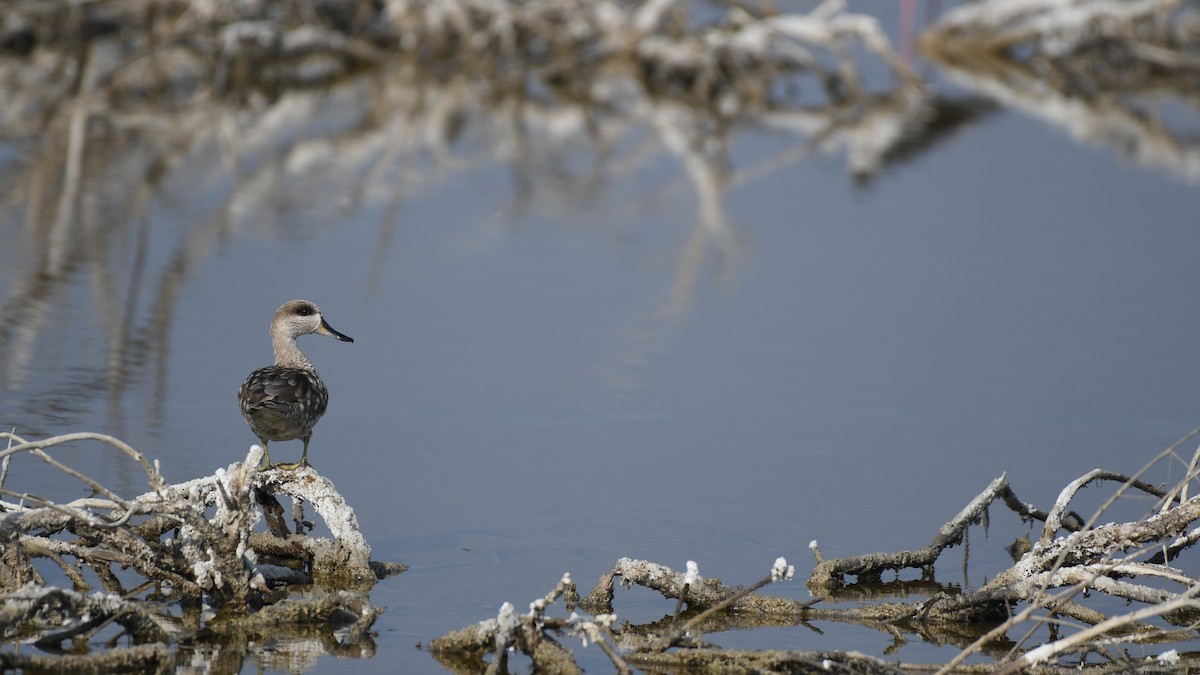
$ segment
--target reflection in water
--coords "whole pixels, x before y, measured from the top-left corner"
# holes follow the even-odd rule
[[[176,300],[194,268],[233,232],[252,229],[278,240],[315,230],[358,209],[379,214],[368,292],[377,287],[407,199],[498,162],[513,171],[510,212],[515,218],[536,204],[572,207],[599,199],[614,181],[635,182],[668,157],[694,196],[697,222],[677,254],[674,277],[658,309],[639,320],[618,363],[642,364],[688,312],[697,282],[709,261],[728,280],[746,243],[727,222],[722,201],[727,188],[762,178],[821,151],[841,153],[860,184],[930,148],[992,108],[985,102],[931,96],[890,48],[877,22],[827,4],[807,15],[750,15],[738,9],[712,25],[694,26],[673,3],[649,3],[633,13],[603,2],[571,18],[569,34],[551,4],[517,9],[485,3],[451,22],[435,18],[422,3],[395,2],[385,12],[310,18],[313,23],[292,25],[241,5],[224,14],[189,13],[185,20],[122,6],[116,19],[88,3],[66,22],[60,2],[22,5],[23,48],[0,56],[0,78],[8,91],[0,110],[9,143],[1,155],[0,233],[7,244],[0,253],[0,381],[11,417],[31,434],[48,434],[83,411],[102,407],[112,433],[124,431],[123,399],[130,384],[147,377],[154,389],[138,424],[161,429],[169,383],[166,365]],[[929,29],[922,44],[935,63],[967,87],[1060,124],[1077,137],[1200,180],[1200,153],[1182,131],[1172,131],[1168,109],[1196,110],[1188,82],[1187,22],[1162,17],[1175,3],[1142,3],[1121,23],[1089,17],[1078,31],[1036,33],[1031,24],[1045,13],[1010,15],[993,3],[958,7]],[[749,166],[735,167],[728,152],[738,131],[751,126],[779,133],[779,148]],[[205,55],[170,37],[185,28],[223,35]],[[871,92],[861,74],[872,57],[891,75],[891,85]],[[521,25],[550,41],[535,47],[515,37]],[[636,375],[611,373],[605,377],[636,387]],[[1088,68],[1102,61],[1134,64],[1128,69]],[[71,281],[87,278],[86,296],[76,292]],[[367,45],[359,35],[391,35]],[[163,34],[146,43],[141,32]],[[977,36],[992,35],[981,51]]]
[[[574,6],[565,16],[554,3],[519,6],[468,2],[439,13],[423,3],[392,2],[383,10],[365,3],[338,15],[286,18],[247,3],[213,3],[179,16],[137,10],[137,3],[109,8],[52,3],[18,8],[30,47],[0,60],[0,77],[16,86],[0,116],[30,146],[29,159],[1,166],[7,186],[4,225],[8,284],[0,309],[0,383],[20,401],[13,417],[31,434],[50,433],[46,411],[57,406],[66,418],[104,402],[111,432],[122,433],[122,397],[130,383],[148,374],[155,388],[141,424],[160,427],[169,383],[165,365],[176,300],[191,271],[231,231],[253,227],[276,237],[298,236],[348,210],[380,208],[379,249],[371,264],[376,284],[406,197],[465,172],[500,161],[514,170],[513,213],[522,213],[530,204],[587,199],[613,178],[635,178],[652,162],[673,158],[696,198],[698,222],[681,251],[665,306],[639,334],[656,335],[688,311],[698,277],[712,255],[726,274],[736,266],[738,245],[721,206],[726,186],[752,177],[730,170],[730,137],[740,127],[765,123],[825,148],[844,147],[856,175],[874,175],[898,140],[914,132],[925,120],[922,91],[873,19],[826,4],[809,14],[753,16],[738,9],[711,26],[696,27],[675,3],[649,3],[631,12],[613,1]],[[895,94],[870,94],[856,59],[875,57],[894,74]],[[196,52],[181,36],[208,33],[212,52]],[[55,397],[57,377],[73,369],[72,396]],[[91,296],[77,297],[70,282],[86,270]],[[635,340],[634,353],[655,341]]]
[[[1026,111],[1067,131],[1073,138],[1102,147],[1147,166],[1162,167],[1189,183],[1200,183],[1200,144],[1194,133],[1200,102],[1195,85],[1198,66],[1194,55],[1200,36],[1197,8],[1172,0],[1146,2],[1114,3],[980,3],[957,8],[931,27],[921,40],[925,54],[959,84],[1015,109]]]

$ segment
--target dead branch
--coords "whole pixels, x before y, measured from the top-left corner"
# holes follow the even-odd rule
[[[115,620],[122,625],[138,644],[172,641],[179,637],[178,632],[171,624],[145,609],[140,603],[109,595],[85,595],[76,591],[44,587],[31,583],[13,592],[0,596],[0,626],[4,627],[4,637],[8,638],[18,630],[27,639],[33,635],[37,642],[47,645],[55,645],[104,622]]]
[[[1042,531],[1040,542],[1045,545],[1060,530],[1069,504],[1079,490],[1094,482],[1103,481],[1114,481],[1142,491],[1162,499],[1167,492],[1132,477],[1117,473],[1099,469],[1095,469],[1068,484],[1060,493],[1049,513]],[[1107,510],[1107,506],[1122,494],[1124,490],[1116,492],[1106,505],[1101,507],[1100,512]]]
[[[627,661],[643,669],[689,669],[716,660],[732,668],[808,668],[836,668],[847,655],[806,652],[728,652],[715,650],[698,639],[697,634],[755,625],[791,625],[822,621],[854,622],[888,632],[902,641],[901,630],[913,630],[966,647],[949,665],[920,667],[905,663],[903,669],[971,670],[960,664],[971,652],[986,651],[1005,661],[1005,632],[1024,623],[1073,619],[1090,627],[1026,651],[1010,668],[1038,667],[1054,669],[1054,662],[1062,655],[1090,651],[1114,644],[1168,643],[1192,640],[1200,614],[1200,579],[1150,559],[1168,549],[1175,555],[1195,541],[1196,521],[1200,519],[1200,497],[1181,499],[1189,493],[1184,484],[1165,491],[1124,475],[1099,470],[1090,472],[1065,487],[1052,510],[1046,513],[1018,500],[1002,474],[941,528],[930,546],[917,552],[885,553],[826,561],[812,544],[818,562],[809,581],[816,580],[814,593],[827,589],[834,570],[871,579],[897,565],[921,568],[932,584],[933,567],[941,550],[961,542],[969,525],[986,521],[988,505],[998,500],[1009,506],[1024,521],[1050,515],[1068,533],[1055,539],[1031,544],[1015,564],[979,588],[962,594],[937,593],[918,603],[879,603],[847,609],[822,607],[752,593],[767,581],[739,590],[700,576],[692,562],[686,574],[652,562],[621,558],[580,604],[589,611],[612,615],[616,579],[649,588],[676,602],[676,615],[645,626],[623,626],[613,638],[627,650]],[[1152,494],[1163,500],[1147,516],[1132,522],[1095,525],[1101,514],[1130,489]],[[1098,481],[1115,481],[1121,485],[1095,516],[1086,522],[1066,509],[1080,487]],[[1147,605],[1142,608],[1113,618],[1089,606],[1084,590]],[[1157,664],[1163,672],[1179,662],[1178,654],[1167,650]],[[713,615],[724,610],[743,610],[734,614],[754,617],[715,621]],[[1175,456],[1178,443],[1159,455],[1155,462]],[[1152,624],[1150,618],[1185,628],[1177,631]],[[1182,592],[1167,591],[1152,582],[1179,585]],[[977,626],[984,630],[960,630],[954,626]],[[1190,469],[1182,483],[1198,478]],[[686,601],[690,615],[678,610]],[[856,666],[872,673],[869,663]]]
[[[669,652],[637,652],[628,656],[630,664],[649,673],[701,672],[744,673],[825,672],[832,673],[852,673],[862,675],[896,675],[909,672],[906,664],[894,664],[865,654],[791,650],[766,650],[758,651],[700,648]]]
[[[1024,519],[1046,519],[1045,513],[1017,499],[1003,473],[970,502],[953,518],[942,526],[931,543],[922,549],[892,553],[880,553],[829,560],[819,559],[807,582],[809,589],[816,595],[828,595],[828,590],[841,585],[846,575],[854,575],[860,580],[878,580],[885,571],[898,572],[903,569],[918,569],[928,574],[943,550],[961,543],[968,527],[986,518],[988,507],[998,499]],[[1083,522],[1075,514],[1068,517],[1061,514],[1058,519],[1061,527],[1065,519],[1069,527],[1079,528]]]
[[[255,484],[266,493],[286,495],[293,498],[297,507],[301,501],[312,504],[334,536],[330,539],[293,535],[287,539],[289,543],[299,544],[309,559],[313,575],[319,582],[342,586],[350,584],[370,588],[376,577],[370,566],[370,548],[360,531],[354,511],[344,500],[330,481],[309,466],[293,471],[271,471],[259,473]]]
[[[1200,584],[1196,584],[1184,594],[1171,601],[1137,610],[1122,616],[1118,616],[1062,639],[1039,646],[1027,652],[997,671],[998,675],[1005,675],[1050,661],[1061,654],[1071,652],[1084,647],[1091,647],[1096,639],[1124,630],[1129,624],[1136,624],[1149,617],[1159,616],[1185,608],[1195,610],[1200,608],[1200,602],[1194,599],[1200,592]]]
[[[12,670],[26,672],[58,672],[91,673],[134,672],[165,674],[174,672],[178,656],[175,649],[165,644],[152,643],[142,645],[115,648],[101,653],[82,655],[73,654],[49,655],[15,652],[0,652],[0,670]]]
[[[9,441],[8,447],[0,453],[0,457],[5,459],[22,452],[40,451],[58,445],[87,440],[97,441],[110,445],[137,463],[147,475],[151,488],[156,490],[165,485],[165,481],[159,472],[156,466],[152,466],[145,456],[121,440],[108,435],[89,432],[83,432],[61,435],[41,440],[28,441],[10,432],[0,432],[0,438]],[[85,479],[86,483],[98,491],[109,492],[90,479]],[[49,458],[43,451],[37,455],[45,460]],[[82,476],[67,469],[73,476],[80,477]],[[61,470],[66,468],[56,464]],[[17,445],[11,445],[14,441]]]
[[[960,595],[939,597],[921,607],[915,618],[943,620],[956,617],[973,620],[1002,620],[1012,614],[1011,606],[1018,602],[1028,602],[1090,624],[1098,624],[1109,620],[1104,614],[1078,604],[1045,595],[1046,589],[1077,585],[1128,599],[1160,602],[1173,599],[1175,595],[1149,587],[1112,580],[1108,576],[1153,576],[1187,584],[1191,580],[1178,571],[1156,565],[1121,563],[1123,552],[1170,544],[1188,535],[1191,524],[1200,517],[1200,499],[1183,503],[1134,523],[1116,523],[1079,531],[1052,542],[1038,542],[1016,564],[979,589]],[[881,553],[834,560],[819,560],[808,582],[815,594],[839,582],[844,574],[857,574],[859,578],[876,579],[884,571],[915,567],[930,575],[940,551],[961,541],[967,527],[982,516],[987,505],[1011,490],[1002,475],[941,529],[931,545],[915,552]],[[1115,480],[1161,496],[1165,492],[1117,474],[1096,470],[1069,484],[1051,511],[1055,523],[1062,523],[1069,500],[1081,486],[1096,480]],[[1130,624],[1130,631],[1146,629]]]
[[[373,563],[353,512],[329,481],[310,468],[288,473],[277,470],[257,471],[263,450],[252,445],[246,459],[199,479],[169,486],[142,455],[118,440],[98,434],[72,434],[30,443],[9,434],[8,456],[26,451],[99,494],[62,504],[9,490],[0,491],[0,495],[21,497],[18,501],[0,501],[0,587],[0,626],[5,640],[30,641],[41,649],[59,653],[65,640],[80,645],[105,625],[117,625],[130,644],[145,648],[132,651],[102,650],[70,662],[81,668],[98,669],[122,663],[144,662],[149,667],[185,639],[273,639],[294,631],[324,630],[329,636],[321,640],[332,653],[362,656],[374,652],[369,629],[380,613],[363,595],[336,590],[292,598],[272,587],[290,584],[312,584],[314,578],[330,589],[340,585],[367,590],[375,578],[402,571],[402,566]],[[143,466],[153,491],[131,498],[122,497],[83,474],[53,459],[46,451],[65,442],[102,441]],[[258,503],[278,505],[277,494],[312,504],[331,532],[332,538],[303,536],[285,531],[256,532]],[[164,599],[196,607],[202,598],[216,614],[186,630]],[[35,564],[47,560],[72,580],[74,591],[47,587]],[[44,658],[0,654],[0,661],[43,668]],[[96,573],[108,593],[82,594],[92,586],[82,571],[83,564]],[[133,593],[125,590],[115,570],[140,574],[141,581]],[[141,594],[150,589],[160,602],[146,603]],[[259,561],[266,558],[287,563],[286,568]],[[346,627],[340,640],[331,631]]]
[[[671,630],[667,635],[649,645],[650,651],[664,651],[679,644],[707,619],[719,612],[728,610],[760,588],[783,579],[790,580],[794,575],[794,567],[788,565],[785,558],[779,557],[773,567],[770,574],[757,583],[733,593],[721,601],[700,612],[695,616]],[[699,575],[698,568],[693,562],[689,562],[683,592],[680,598],[681,603],[687,599],[690,588],[704,581]],[[680,610],[677,604],[676,613]]]
[[[807,610],[811,603],[804,603],[750,593],[744,593],[742,589],[726,586],[717,579],[707,579],[699,576],[673,570],[669,567],[648,561],[620,558],[613,569],[601,576],[595,588],[580,602],[580,606],[591,612],[612,612],[612,604],[614,597],[614,579],[619,576],[623,585],[628,586],[635,584],[657,591],[669,599],[684,599],[691,608],[706,609],[718,606],[736,611],[752,611],[758,614],[795,616]]]
[[[600,614],[588,620],[573,613],[566,619],[546,617],[545,610],[561,596],[570,608],[579,600],[569,574],[565,574],[549,594],[532,602],[528,614],[519,615],[510,603],[503,603],[497,617],[447,634],[432,641],[430,648],[434,655],[449,662],[483,663],[483,656],[490,653],[493,658],[486,668],[487,673],[504,672],[508,649],[515,649],[529,656],[533,660],[535,671],[570,673],[581,672],[571,653],[553,638],[552,634],[567,634],[579,637],[586,648],[590,642],[599,645],[619,673],[632,673],[631,669],[618,652],[607,644],[615,614]]]

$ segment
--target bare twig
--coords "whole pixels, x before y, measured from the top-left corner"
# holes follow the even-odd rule
[[[752,593],[772,583],[785,579],[790,580],[794,574],[794,567],[788,565],[785,559],[781,557],[776,562],[768,576],[752,585],[740,590],[701,612],[663,638],[650,645],[649,650],[654,651],[664,651],[676,645],[694,629],[714,614],[727,610],[738,602]],[[689,563],[688,576],[699,576],[693,574],[692,563]],[[685,593],[693,582],[689,581],[684,586]]]
[[[1200,609],[1200,602],[1194,599],[1200,592],[1200,584],[1197,584],[1176,599],[1164,603],[1143,608],[1108,620],[1059,640],[1041,645],[1027,652],[997,671],[997,675],[1005,675],[1044,663],[1059,655],[1088,644],[1095,639],[1151,617],[1159,616],[1183,608]]]
[[[994,480],[953,518],[941,526],[932,542],[922,549],[892,553],[881,553],[828,560],[821,558],[806,583],[814,594],[827,593],[829,588],[835,587],[845,575],[876,578],[885,570],[897,570],[907,568],[923,569],[931,567],[945,548],[959,544],[967,528],[982,518],[988,506],[1002,496],[1006,504],[1018,505],[1021,516],[1033,515],[1034,511],[1027,508],[1013,496],[1005,474]]]

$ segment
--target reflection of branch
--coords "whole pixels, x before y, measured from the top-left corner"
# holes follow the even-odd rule
[[[212,2],[200,6],[135,0],[119,3],[48,1],[7,6],[37,48],[38,60],[0,56],[0,79],[15,95],[0,101],[0,128],[43,143],[35,161],[0,166],[0,187],[1,208],[26,204],[20,253],[0,253],[12,283],[0,304],[0,385],[21,389],[55,342],[42,340],[51,316],[107,322],[105,364],[73,364],[115,397],[140,368],[152,370],[159,387],[166,384],[166,344],[176,295],[218,235],[249,226],[277,235],[342,221],[347,209],[376,209],[381,214],[375,270],[408,199],[464,171],[498,162],[512,167],[516,186],[508,212],[601,199],[603,187],[617,180],[640,181],[665,155],[690,185],[697,212],[696,228],[681,249],[665,310],[650,318],[655,324],[687,313],[697,281],[715,251],[722,271],[732,269],[737,251],[722,203],[727,186],[762,174],[731,166],[728,149],[737,129],[800,114],[814,125],[784,132],[817,138],[823,147],[844,147],[856,176],[876,173],[905,132],[922,123],[922,95],[874,19],[845,12],[842,2],[827,1],[810,13],[755,16],[737,7],[709,25],[692,25],[680,0],[655,0],[631,9],[626,2],[558,0],[535,3],[462,0],[452,3],[351,1],[333,4]],[[62,290],[83,262],[97,267],[96,302],[80,307]],[[873,94],[860,75],[864,59],[881,60],[902,93]],[[147,255],[148,205],[157,203],[206,216],[153,223],[153,256]],[[36,409],[50,393],[31,391],[24,399]],[[136,289],[143,279],[156,280],[150,300]],[[121,24],[119,35],[100,29]],[[53,354],[60,361],[87,357]]]
[[[1064,55],[1105,33],[1121,32],[1135,20],[1165,18],[1181,4],[1182,0],[1036,0],[1021,2],[983,2],[960,6],[948,12],[930,31],[940,39],[973,44],[975,50],[986,52],[1005,50],[1026,42],[1038,42],[1049,48],[1057,55]]]
[[[1185,124],[1173,130],[1170,123],[1178,118],[1176,102],[1194,115],[1200,112],[1200,94],[1180,83],[1194,81],[1200,71],[1200,62],[1193,55],[1200,41],[1193,12],[1179,12],[1180,0],[1075,0],[1071,2],[984,2],[958,7],[929,29],[920,42],[923,52],[963,86],[1054,123],[1079,140],[1097,144],[1149,166],[1165,167],[1189,182],[1200,182],[1200,143]]]

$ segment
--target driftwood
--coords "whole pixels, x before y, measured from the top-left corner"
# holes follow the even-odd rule
[[[1033,666],[1072,672],[1136,667],[1143,672],[1167,672],[1199,662],[1165,647],[1196,640],[1200,623],[1200,579],[1169,564],[1200,539],[1200,496],[1187,497],[1200,474],[1200,450],[1187,462],[1175,454],[1182,444],[1200,433],[1199,429],[1161,454],[1157,461],[1171,458],[1189,467],[1185,477],[1172,490],[1163,490],[1132,477],[1096,469],[1066,486],[1050,510],[1043,511],[1018,499],[1002,474],[940,529],[931,544],[923,549],[825,560],[814,542],[810,546],[818,561],[807,582],[814,599],[804,602],[756,593],[760,588],[791,576],[791,569],[781,557],[766,579],[742,589],[701,577],[694,562],[681,572],[650,561],[622,558],[578,604],[603,626],[618,668],[674,672],[718,668],[729,672],[824,670],[876,673],[901,671],[990,672],[999,666],[1008,673]],[[855,623],[889,633],[902,645],[906,631],[962,647],[960,655],[947,664],[895,664],[860,654],[811,651],[724,651],[702,638],[735,628],[807,625],[824,621]],[[1045,522],[1037,539],[1013,550],[1015,563],[978,588],[961,593],[943,592],[934,580],[936,562],[945,549],[962,544],[970,527],[987,523],[989,505],[1002,503],[1026,523]],[[552,624],[531,616],[505,619],[504,609],[499,618],[442,637],[431,646],[439,659],[469,659],[477,666],[502,667],[502,645],[520,648],[540,667],[551,664],[528,646],[538,644],[539,632],[588,623],[573,612],[569,622]],[[841,591],[861,585],[879,587],[881,575],[907,569],[919,571],[928,596],[920,601],[869,603],[845,608],[827,606],[847,596]],[[675,612],[650,625],[617,625],[613,606],[617,578],[626,586],[638,584],[674,601]],[[1130,490],[1148,494],[1159,500],[1153,512],[1136,521],[1098,524],[1099,517]],[[1069,510],[1080,488],[1100,481],[1119,484],[1110,499],[1088,520]],[[1022,625],[1067,624],[1074,621],[1084,629],[1056,632],[1043,644],[1025,645],[1034,631],[1015,643],[1006,634]],[[1110,616],[1094,607],[1091,598],[1103,596],[1140,604],[1141,608]],[[1161,644],[1164,648],[1157,657],[1140,661],[1114,650],[1121,645]],[[963,659],[978,652],[996,660],[985,666],[963,666]],[[1094,652],[1102,655],[1108,663],[1071,662],[1064,660]],[[556,642],[553,663],[573,665]],[[522,635],[521,640],[500,638],[496,635]],[[865,595],[849,594],[861,603]]]
[[[401,571],[398,566],[370,562],[370,549],[359,531],[353,512],[329,481],[308,467],[296,471],[258,470],[264,451],[253,445],[245,460],[216,471],[212,476],[171,485],[143,455],[115,438],[83,432],[31,442],[5,432],[9,447],[0,452],[0,625],[4,642],[31,642],[47,654],[0,653],[0,663],[23,668],[62,668],[98,670],[134,664],[153,670],[171,665],[180,641],[280,639],[318,629],[327,633],[327,651],[347,655],[372,654],[370,627],[381,612],[363,595],[378,577]],[[49,451],[62,443],[101,442],[135,462],[146,474],[150,492],[124,499],[94,480],[58,462]],[[89,487],[94,495],[59,504],[5,487],[13,455],[29,453]],[[302,503],[312,504],[333,537],[305,536],[303,527],[293,534],[274,522],[269,532],[256,531],[259,504],[278,507],[277,496],[291,497],[303,522]],[[71,589],[54,587],[45,580],[51,570],[67,577]],[[107,638],[108,650],[92,643],[97,633],[115,628],[120,634]],[[314,587],[319,590],[292,598],[290,588]],[[67,641],[83,652],[66,658]],[[334,627],[349,627],[340,639],[332,637]],[[117,637],[132,645],[116,650]],[[198,610],[203,604],[211,608],[212,617]]]

